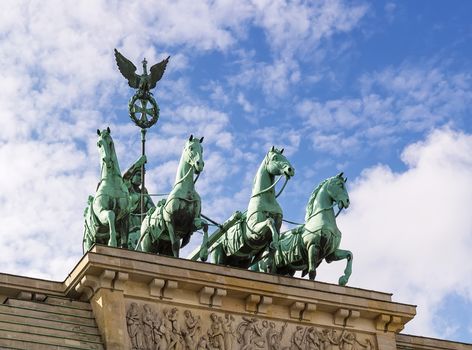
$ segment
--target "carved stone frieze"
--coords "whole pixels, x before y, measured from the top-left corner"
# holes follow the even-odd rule
[[[374,336],[341,328],[335,328],[303,325],[295,322],[282,322],[258,317],[235,315],[227,313],[201,310],[195,311],[169,305],[141,304],[130,301],[127,305],[126,322],[130,342],[132,350],[259,350],[373,350],[377,348]]]

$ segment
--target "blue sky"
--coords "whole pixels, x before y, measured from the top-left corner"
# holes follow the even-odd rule
[[[472,198],[472,26],[470,1],[316,1],[228,1],[81,1],[3,2],[0,17],[0,121],[0,179],[0,221],[5,241],[0,253],[1,271],[62,280],[81,257],[82,214],[88,195],[93,193],[100,173],[95,129],[110,126],[123,172],[140,154],[139,130],[128,120],[127,102],[132,93],[115,66],[113,51],[115,47],[137,64],[145,57],[152,64],[171,54],[167,71],[154,93],[162,111],[159,123],[148,132],[148,189],[155,194],[170,191],[183,144],[190,134],[205,136],[205,169],[197,184],[205,214],[221,222],[247,205],[254,173],[270,146],[284,147],[297,172],[280,198],[286,219],[303,221],[305,204],[313,188],[322,180],[343,170],[348,177],[352,206],[338,218],[343,236],[342,247],[354,251],[354,273],[348,285],[394,293],[394,300],[418,305],[418,314],[404,332],[472,343],[472,264],[468,255],[472,245],[472,221],[468,204]],[[335,283],[344,266],[342,262],[319,266],[319,280]],[[191,246],[198,244],[197,234]]]

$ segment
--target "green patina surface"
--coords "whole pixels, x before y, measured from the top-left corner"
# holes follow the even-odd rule
[[[159,108],[157,103],[153,97],[150,90],[156,87],[157,82],[161,79],[164,73],[170,57],[168,57],[150,68],[150,75],[147,71],[147,62],[145,58],[143,61],[143,74],[140,75],[136,73],[137,68],[133,63],[122,55],[119,51],[115,49],[115,56],[116,62],[121,73],[127,80],[130,87],[137,89],[137,91],[129,101],[129,111],[132,121],[138,126],[143,129],[149,128],[157,122],[159,115]],[[152,107],[148,109],[148,103]],[[136,114],[140,114],[139,118]]]
[[[283,154],[283,150],[272,147],[260,165],[255,177],[250,200],[246,213],[235,215],[240,217],[237,221],[224,231],[219,232],[220,237],[213,246],[215,263],[247,268],[259,260],[268,246],[273,253],[277,250],[279,238],[279,232],[282,222],[283,212],[276,198],[275,186],[276,182],[275,176],[285,176],[287,180],[294,175],[294,168]]]
[[[166,199],[159,202],[156,208],[147,214],[141,226],[141,235],[137,249],[142,251],[168,255],[179,257],[179,250],[189,242],[192,235],[196,230],[203,229],[203,240],[200,259],[206,260],[207,255],[206,250],[208,230],[208,224],[201,217],[201,200],[199,195],[195,189],[195,175],[199,175],[203,170],[204,166],[202,141],[203,137],[200,139],[191,136],[185,145],[179,164],[174,185],[172,190]]]
[[[101,175],[95,195],[89,197],[88,205],[84,213],[85,222],[84,229],[83,248],[87,252],[94,243],[106,244],[114,247],[118,246],[126,248],[128,246],[129,206],[130,201],[128,188],[122,178],[110,129],[108,128],[102,131],[97,130],[98,138],[97,144],[99,151],[101,163]]]
[[[304,224],[280,234],[283,216],[283,211],[277,200],[289,179],[294,176],[294,169],[281,150],[272,147],[261,162],[254,179],[251,197],[246,212],[236,212],[208,238],[208,223],[202,218],[200,197],[195,188],[195,183],[204,167],[202,139],[195,138],[191,135],[185,145],[178,167],[174,185],[169,195],[155,206],[144,185],[144,165],[147,161],[144,146],[146,129],[158,120],[158,107],[150,91],[163,76],[169,57],[152,67],[147,74],[147,61],[143,60],[143,75],[137,75],[135,65],[115,49],[115,57],[119,69],[131,87],[138,90],[129,103],[130,117],[142,129],[142,156],[121,176],[120,170],[110,130],[97,131],[101,166],[101,178],[94,196],[89,196],[88,204],[84,212],[85,221],[83,246],[85,252],[95,243],[99,243],[178,257],[181,248],[188,244],[193,233],[198,230],[203,229],[203,242],[190,258],[206,261],[209,250],[213,252],[214,263],[291,275],[300,270],[315,280],[316,269],[323,260],[329,262],[346,259],[347,263],[343,274],[339,279],[339,284],[345,285],[351,275],[353,254],[349,251],[340,249],[341,233],[337,226],[333,207],[337,205],[340,210],[349,206],[349,197],[345,185],[346,180],[341,173],[322,182],[313,191],[308,202]],[[275,188],[282,176],[286,181],[277,195]],[[148,102],[152,108],[146,108]],[[136,118],[139,111],[141,118]]]
[[[308,272],[310,279],[315,279],[316,269],[323,260],[329,262],[346,259],[347,263],[344,273],[339,279],[339,285],[345,285],[351,275],[353,255],[350,251],[339,249],[341,238],[341,233],[336,224],[336,216],[334,212],[334,206],[338,206],[340,210],[348,207],[350,203],[348,194],[345,185],[346,180],[342,173],[321,182],[312,192],[306,209],[305,224],[281,234],[279,247],[273,256],[266,252],[265,257],[258,265],[259,271],[266,271],[271,265],[275,265],[275,273],[293,275],[298,270],[302,270],[304,275]]]
[[[141,185],[142,185],[142,167],[146,162],[146,156],[142,155],[124,174],[123,179],[129,191],[129,224],[128,247],[130,249],[135,249],[139,238],[142,220],[141,215],[141,202],[142,192],[144,193],[144,211],[147,212],[155,207],[155,206],[146,188],[142,191]]]

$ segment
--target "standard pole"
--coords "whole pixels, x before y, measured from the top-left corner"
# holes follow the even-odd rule
[[[141,212],[141,223],[144,219],[145,209],[145,163],[143,163],[141,167],[141,196],[140,200]],[[142,128],[141,131],[142,150],[142,154],[144,157],[145,153],[145,143],[146,139],[145,138],[147,130],[148,129]]]

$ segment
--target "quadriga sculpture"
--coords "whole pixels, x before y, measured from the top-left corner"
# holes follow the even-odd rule
[[[344,275],[339,278],[339,284],[343,286],[347,283],[352,271],[352,264],[353,256],[350,251],[339,249],[341,238],[341,233],[336,224],[336,218],[333,207],[337,205],[339,209],[348,208],[349,204],[349,196],[345,186],[346,179],[340,174],[325,180],[318,185],[311,194],[306,210],[305,224],[280,234],[280,247],[273,256],[274,262],[270,261],[271,257],[267,252],[264,259],[259,265],[260,270],[266,271],[266,267],[275,264],[275,272],[279,274],[287,274],[293,276],[297,270],[303,270],[303,275],[309,274],[309,278],[314,280],[316,275],[316,269],[323,260],[329,262],[346,259],[347,263],[344,271]]]
[[[279,232],[282,222],[283,212],[276,198],[275,188],[276,182],[274,178],[278,175],[284,175],[288,181],[294,174],[294,169],[281,150],[272,147],[260,165],[254,180],[251,196],[246,213],[242,214],[240,219],[225,232],[216,242],[213,246],[215,263],[239,267],[247,268],[260,259],[266,247],[270,246],[271,252],[278,248]]]
[[[176,178],[173,188],[166,200],[162,200],[158,203],[156,208],[149,211],[144,220],[141,227],[141,235],[139,239],[137,249],[146,252],[150,252],[178,257],[180,248],[185,246],[189,241],[192,234],[195,230],[203,229],[203,239],[200,257],[204,262],[207,257],[208,224],[201,217],[201,199],[194,186],[194,174],[200,174],[203,170],[204,166],[202,145],[203,137],[199,139],[195,138],[191,135],[184,148],[177,171]]]
[[[85,222],[83,244],[84,251],[87,252],[94,243],[106,244],[114,247],[118,246],[127,248],[128,232],[129,196],[129,192],[123,181],[120,170],[110,130],[108,127],[107,129],[102,131],[97,130],[98,138],[97,145],[99,149],[101,164],[101,177],[94,197],[89,196],[88,205],[84,213]]]

